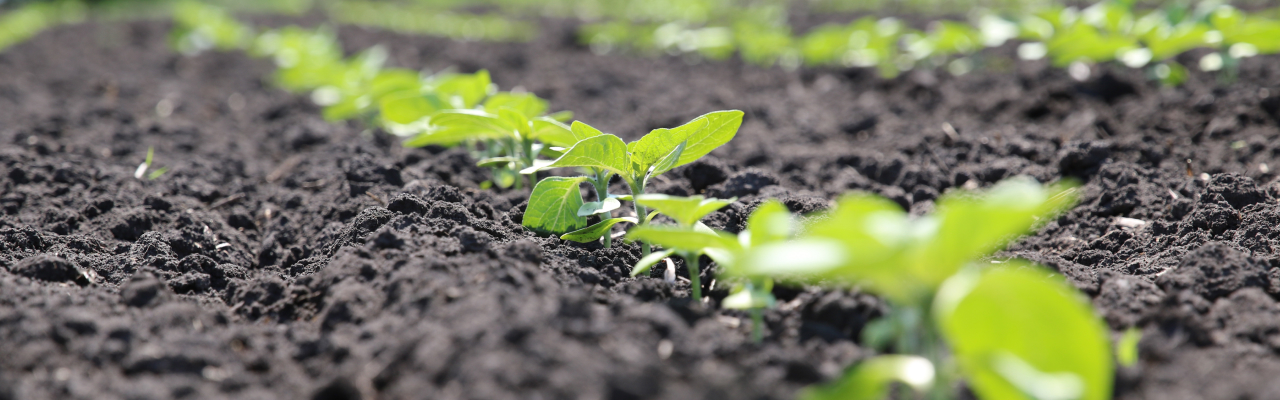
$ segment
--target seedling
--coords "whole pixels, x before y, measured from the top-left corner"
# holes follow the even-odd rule
[[[591,179],[596,187],[597,194],[606,193],[604,197],[598,196],[601,202],[608,200],[607,183],[612,174],[621,177],[628,187],[633,197],[644,193],[649,180],[679,166],[695,161],[733,138],[742,122],[743,112],[733,110],[708,113],[678,127],[656,129],[638,140],[627,144],[615,135],[603,133],[583,123],[574,123],[579,126],[574,138],[586,135],[550,164],[529,167],[521,173],[532,173],[545,168],[578,167],[591,169],[595,176],[576,178],[578,183]],[[524,226],[535,231],[547,233],[563,233],[552,227],[585,227],[587,222],[586,216],[578,215],[583,203],[579,194],[562,191],[539,191],[536,187],[529,201],[530,207],[549,207],[549,210],[538,210],[539,214],[555,216],[551,219],[524,220]],[[611,226],[623,221],[643,225],[649,220],[647,207],[639,202],[633,201],[636,218],[632,220],[608,218],[594,226],[573,234],[565,239],[586,242],[594,241],[607,234]],[[544,198],[545,193],[565,193],[570,196],[557,198]],[[650,250],[648,242],[641,241],[642,255],[648,255]],[[566,185],[569,181],[559,180],[553,185]],[[601,203],[600,209],[608,209]]]
[[[710,257],[731,280],[737,278],[729,294],[721,304],[723,308],[748,310],[753,321],[752,340],[759,343],[763,338],[763,309],[775,307],[776,300],[772,294],[773,280],[765,276],[748,276],[733,270],[739,267],[741,258],[753,247],[782,242],[792,238],[795,230],[795,222],[786,207],[777,201],[770,200],[760,204],[748,219],[747,227],[735,237],[730,234],[713,230],[698,222],[692,226],[664,227],[649,226],[635,229],[628,233],[628,237],[642,237],[669,250],[653,253],[639,261],[631,272],[632,277],[647,272],[658,260],[673,253],[679,253],[686,258],[687,265],[697,265],[688,261],[691,255],[695,263],[698,255],[704,254]]]
[[[153,161],[154,151],[154,147],[149,147],[144,162],[139,165],[134,174],[135,179],[143,179],[145,175],[147,180],[155,180],[162,176],[168,171],[168,167],[162,167],[152,170],[151,169]]]
[[[935,214],[912,218],[891,201],[876,196],[855,194],[841,198],[835,208],[796,239],[747,248],[723,274],[745,277],[767,277],[785,282],[859,288],[885,297],[892,304],[889,316],[864,328],[864,344],[924,358],[938,373],[925,389],[931,398],[947,398],[957,370],[982,399],[1055,398],[1103,399],[1111,395],[1112,363],[1106,328],[1071,285],[1039,268],[1025,263],[977,264],[973,261],[990,255],[1018,236],[1074,202],[1075,190],[1068,184],[1044,188],[1028,180],[1018,179],[1001,183],[979,195],[957,192],[940,197]],[[847,379],[915,380],[883,359],[872,358],[859,365]],[[839,384],[806,393],[809,399],[846,398],[878,398],[884,391],[860,392],[868,386]],[[867,368],[885,371],[856,372]]]
[[[406,146],[420,146],[432,144],[453,145],[469,141],[489,141],[486,147],[491,153],[477,162],[479,166],[498,167],[518,171],[527,177],[529,186],[535,187],[537,166],[546,163],[539,163],[537,156],[549,149],[547,144],[563,146],[574,144],[574,138],[569,127],[545,114],[548,107],[547,102],[530,93],[512,93],[502,92],[489,97],[480,110],[466,109],[443,110],[429,117],[430,129],[406,142]]]
[[[627,236],[629,240],[642,240],[653,244],[655,239],[661,240],[667,250],[650,254],[644,258],[646,263],[654,258],[660,259],[674,254],[679,256],[684,260],[690,276],[691,286],[691,296],[695,303],[701,304],[700,259],[706,247],[721,247],[715,243],[736,241],[732,236],[719,234],[700,222],[701,218],[734,202],[737,199],[706,199],[702,196],[676,197],[660,194],[645,194],[635,196],[634,202],[671,218],[677,222],[677,226],[665,226],[647,225],[631,229]],[[632,276],[645,272],[653,263],[639,264],[632,270]],[[710,239],[713,243],[703,243]]]

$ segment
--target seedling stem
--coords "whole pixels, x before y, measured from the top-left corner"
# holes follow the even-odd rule
[[[702,297],[701,294],[700,275],[699,260],[696,254],[689,252],[680,252],[682,257],[685,261],[687,269],[689,273],[691,284],[691,295],[695,304],[701,304]],[[642,246],[646,247],[649,245],[645,244]]]

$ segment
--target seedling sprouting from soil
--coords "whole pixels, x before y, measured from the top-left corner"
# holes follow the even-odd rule
[[[785,241],[791,239],[795,230],[795,222],[786,207],[777,201],[770,200],[760,204],[748,219],[747,227],[735,237],[730,234],[713,230],[699,222],[692,226],[662,227],[648,226],[631,230],[628,237],[643,237],[670,250],[653,253],[639,261],[631,272],[632,276],[647,272],[658,260],[673,253],[679,253],[683,256],[705,254],[718,264],[726,280],[733,282],[730,294],[720,303],[723,308],[748,310],[753,321],[752,340],[759,343],[763,338],[763,309],[774,307],[776,300],[772,294],[773,279],[766,276],[748,276],[737,271],[743,256],[752,248]]]
[[[955,192],[939,198],[935,214],[913,218],[887,199],[860,193],[840,198],[835,208],[796,239],[746,248],[722,274],[749,278],[771,278],[787,283],[806,283],[840,287],[855,287],[882,296],[891,303],[890,315],[863,328],[864,344],[905,355],[873,357],[854,367],[842,383],[808,391],[804,399],[882,398],[891,381],[900,381],[928,393],[928,398],[949,398],[952,381],[963,375],[980,399],[1049,398],[1104,399],[1110,397],[1113,366],[1106,328],[1072,286],[1036,266],[1020,262],[974,263],[1004,247],[1011,240],[1074,203],[1075,190],[1069,185],[1042,187],[1026,178],[1002,182],[981,195]]]
[[[736,199],[706,199],[701,196],[677,197],[660,194],[645,194],[635,196],[634,202],[642,206],[650,208],[675,220],[677,225],[673,226],[645,225],[631,229],[626,237],[631,240],[642,240],[649,243],[662,243],[666,250],[649,254],[641,259],[632,272],[632,276],[645,272],[657,261],[674,254],[682,258],[689,273],[691,284],[691,296],[695,303],[701,303],[700,258],[705,253],[704,249],[710,247],[720,248],[737,240],[730,235],[718,233],[700,222],[703,217],[732,203]]]
[[[733,138],[742,122],[743,112],[735,110],[707,113],[679,127],[656,129],[638,140],[628,143],[611,134],[605,134],[585,124],[575,123],[578,129],[570,131],[576,136],[585,136],[550,164],[532,167],[522,172],[531,172],[546,168],[571,167],[587,168],[595,176],[544,180],[541,184],[554,185],[557,189],[572,186],[574,190],[534,190],[529,202],[529,209],[549,218],[528,219],[528,211],[523,223],[526,228],[545,233],[559,233],[581,229],[587,225],[587,217],[578,214],[584,203],[576,189],[578,184],[590,180],[596,189],[600,205],[596,210],[607,209],[607,184],[611,176],[617,175],[626,183],[633,197],[644,193],[649,180],[679,166],[695,161]],[[647,207],[639,202],[632,201],[636,216],[633,220],[606,218],[599,224],[570,234],[566,239],[589,243],[607,235],[611,226],[623,221],[643,225],[650,219]],[[649,255],[649,244],[642,241],[642,254]],[[548,198],[548,194],[558,194],[562,196]],[[608,211],[600,211],[603,216],[608,216]],[[556,230],[565,226],[573,229]]]
[[[168,171],[168,167],[161,167],[151,170],[154,156],[154,148],[149,146],[144,162],[139,165],[134,174],[135,179],[143,179],[144,177],[148,180],[155,180],[162,176]]]

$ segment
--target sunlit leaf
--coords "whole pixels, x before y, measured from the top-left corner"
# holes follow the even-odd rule
[[[1113,374],[1108,332],[1088,301],[1064,280],[1039,267],[1019,265],[959,274],[947,281],[938,292],[933,308],[937,323],[951,347],[962,371],[979,398],[996,399],[1017,399],[1030,398],[1028,391],[1041,390],[1040,396],[1060,395],[1064,399],[1076,394],[1083,400],[1110,399]],[[1070,375],[1079,381],[1078,393],[1071,392]]]
[[[587,218],[578,216],[577,211],[583,203],[579,186],[587,178],[579,177],[548,177],[538,182],[530,195],[529,201],[521,224],[526,228],[542,234],[559,234],[580,229],[587,226]]]

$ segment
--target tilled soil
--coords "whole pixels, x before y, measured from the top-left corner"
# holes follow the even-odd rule
[[[477,189],[488,176],[460,149],[403,149],[394,138],[355,124],[327,124],[306,98],[270,86],[270,63],[230,52],[183,57],[165,48],[168,25],[154,21],[59,27],[0,55],[0,347],[0,398],[631,399],[793,398],[799,388],[833,378],[852,362],[871,353],[857,344],[861,328],[886,310],[883,301],[859,292],[779,288],[780,308],[768,311],[765,343],[751,344],[746,315],[716,307],[724,287],[712,287],[710,305],[690,306],[687,280],[666,284],[661,266],[649,277],[626,276],[640,251],[632,245],[609,249],[534,236],[520,228],[524,192]],[[709,217],[711,226],[736,231],[759,200],[778,197],[797,213],[821,210],[843,191],[862,190],[886,195],[914,213],[929,212],[937,195],[958,186],[984,186],[1021,173],[1047,182],[1070,176],[1084,182],[1082,204],[1008,251],[1058,270],[1086,293],[1116,333],[1135,325],[1143,330],[1140,365],[1118,371],[1117,396],[1124,399],[1280,399],[1280,257],[1280,182],[1280,56],[1247,59],[1234,83],[1196,72],[1184,88],[1161,88],[1136,71],[1100,67],[1089,81],[1078,82],[1042,63],[1000,63],[1012,48],[991,51],[991,68],[960,77],[924,71],[885,81],[863,70],[810,69],[793,72],[742,65],[596,55],[573,43],[570,25],[552,20],[550,32],[531,45],[466,43],[347,28],[338,31],[349,51],[386,44],[397,67],[489,69],[501,87],[528,89],[606,131],[629,138],[718,109],[742,109],[748,115],[738,138],[708,158],[667,174],[652,186],[656,192],[740,197],[738,203]],[[154,181],[133,177],[149,146],[169,172]]]

